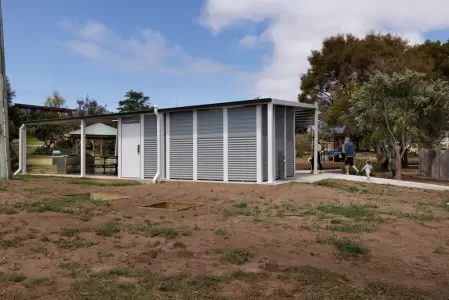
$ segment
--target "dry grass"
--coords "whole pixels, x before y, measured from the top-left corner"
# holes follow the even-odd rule
[[[10,183],[0,199],[0,249],[4,258],[0,258],[0,295],[2,300],[33,299],[109,300],[114,299],[146,300],[153,299],[184,299],[243,300],[262,299],[413,300],[448,299],[449,265],[447,260],[449,245],[447,198],[446,193],[410,190],[340,182],[322,182],[316,186],[295,184],[276,187],[268,186],[167,183],[153,186],[139,185],[123,186],[93,181],[74,183],[72,179],[23,177]],[[183,201],[207,205],[180,212],[142,209],[142,205],[162,201]],[[112,201],[91,200],[87,195],[63,196],[71,193],[119,192],[129,198]]]

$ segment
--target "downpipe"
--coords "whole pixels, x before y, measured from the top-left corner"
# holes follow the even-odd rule
[[[157,119],[157,171],[152,181],[154,185],[159,179],[161,171],[161,147],[160,143],[161,139],[160,135],[161,133],[161,128],[162,124],[158,110],[157,106],[154,106],[154,113]]]
[[[14,173],[14,176],[18,175],[21,171],[22,173],[23,165],[23,131],[25,130],[26,126],[25,124],[22,124],[19,130],[19,166],[18,170]]]

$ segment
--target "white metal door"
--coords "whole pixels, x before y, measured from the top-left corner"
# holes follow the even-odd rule
[[[140,178],[140,154],[141,150],[140,139],[140,123],[133,123],[131,124],[122,124],[121,133],[122,144],[121,163],[121,178]]]

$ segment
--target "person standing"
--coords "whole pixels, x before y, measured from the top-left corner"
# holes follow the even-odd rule
[[[348,136],[345,140],[345,163],[346,175],[349,175],[349,170],[351,166],[356,172],[357,175],[360,172],[354,164],[355,152],[355,147],[349,137]]]
[[[372,163],[371,165],[371,161],[367,160],[365,165],[361,171],[362,173],[364,170],[367,176],[367,180],[370,180],[370,175],[373,168]]]

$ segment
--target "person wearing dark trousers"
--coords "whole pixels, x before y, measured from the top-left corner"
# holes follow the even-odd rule
[[[317,154],[318,161],[317,159],[317,161],[318,167],[321,173],[323,169],[321,161],[321,145],[318,141]],[[314,170],[314,162],[315,156],[315,152],[314,150],[312,154],[311,164],[312,174]]]

